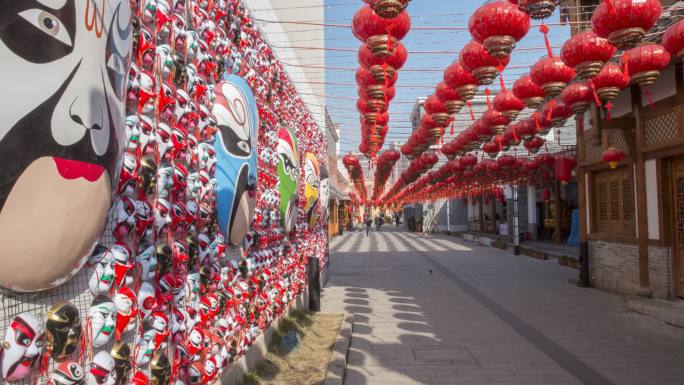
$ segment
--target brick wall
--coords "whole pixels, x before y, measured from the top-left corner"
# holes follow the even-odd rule
[[[590,277],[592,286],[622,294],[635,294],[640,291],[639,280],[638,255],[638,249],[636,245],[592,240],[589,244],[590,264]],[[649,274],[653,298],[672,298],[671,281],[672,277],[670,249],[666,247],[649,246]]]

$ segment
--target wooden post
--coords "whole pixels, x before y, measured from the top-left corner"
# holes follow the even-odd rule
[[[641,115],[641,89],[637,86],[632,86],[632,108],[635,118],[635,145],[633,149],[634,153],[636,177],[636,205],[637,227],[639,281],[641,287],[646,288],[650,287],[648,245],[648,227],[647,208],[645,164],[643,155],[641,151],[643,147],[644,130]]]
[[[562,227],[561,210],[560,187],[560,181],[555,180],[553,185],[554,191],[554,212],[555,222],[554,241],[557,243],[562,243]]]
[[[579,238],[580,242],[587,242],[587,235],[589,230],[587,226],[587,219],[589,215],[587,211],[587,203],[589,198],[586,195],[586,176],[583,166],[581,166],[585,161],[585,149],[584,136],[579,127],[583,127],[584,122],[579,122],[580,119],[584,119],[584,115],[580,117],[576,118],[578,128],[576,133],[577,139],[577,166],[576,171],[578,191],[579,231]]]
[[[490,221],[491,219],[491,226],[492,234],[496,234],[498,233],[497,229],[496,218],[496,200],[493,196],[490,199],[492,203]]]
[[[483,209],[483,197],[480,195],[478,198],[478,205],[479,225],[479,231],[481,232],[485,232],[484,220]]]

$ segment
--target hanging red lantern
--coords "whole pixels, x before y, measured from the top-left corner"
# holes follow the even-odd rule
[[[434,95],[430,95],[424,102],[424,107],[426,114],[430,114],[435,122],[437,126],[443,127],[447,125],[447,121],[449,120],[450,116],[444,103],[438,97]]]
[[[523,146],[532,154],[536,154],[539,150],[544,144],[544,140],[540,137],[538,136],[534,136],[534,137],[526,139],[523,142]]]
[[[379,79],[373,75],[371,71],[365,68],[361,67],[356,70],[355,78],[358,85],[362,86],[379,85],[394,86],[398,78],[398,73],[395,71],[388,72],[384,72],[383,77]]]
[[[520,9],[527,13],[532,19],[539,20],[545,19],[551,16],[554,11],[559,0],[508,0],[513,4],[518,5]]]
[[[502,168],[506,169],[514,167],[516,163],[516,158],[510,155],[501,155],[497,160],[497,161]]]
[[[493,57],[500,58],[508,57],[513,49],[516,43],[522,39],[528,32],[530,27],[530,17],[508,1],[491,1],[477,9],[469,19],[469,29],[474,39],[482,43]]]
[[[571,84],[562,91],[560,95],[560,98],[564,104],[570,107],[576,115],[581,115],[586,112],[594,98],[593,92],[590,86],[585,82],[578,82]]]
[[[626,52],[623,56],[623,66],[625,63],[633,83],[637,84],[643,87],[653,84],[660,77],[660,72],[668,66],[670,59],[670,55],[664,47],[658,44],[647,44],[632,49]]]
[[[379,16],[384,18],[391,19],[396,17],[407,7],[410,0],[364,0]]]
[[[612,63],[607,63],[601,71],[592,81],[600,100],[604,102],[608,102],[614,100],[622,90],[628,86],[630,82],[630,78],[622,71],[622,67],[620,65]]]
[[[496,158],[496,157],[500,151],[500,148],[498,144],[494,142],[487,142],[482,145],[482,151],[487,154],[492,158]]]
[[[445,70],[444,77],[446,84],[456,90],[459,94],[464,102],[466,102],[473,99],[478,87],[478,80],[471,72],[465,69],[459,61],[455,61]]]
[[[528,118],[514,124],[513,127],[517,136],[521,139],[528,139],[534,137],[537,133],[537,125],[533,118]]]
[[[532,67],[530,75],[533,81],[542,88],[546,97],[555,97],[563,90],[574,77],[575,73],[573,69],[565,64],[560,58],[547,56],[536,62]]]
[[[448,113],[451,114],[455,114],[459,112],[465,104],[460,95],[455,89],[446,84],[446,82],[442,81],[437,85],[435,90],[435,94],[444,104]]]
[[[466,154],[459,159],[460,162],[466,170],[470,169],[475,166],[478,162],[478,160],[476,156],[470,154]]]
[[[572,170],[574,167],[574,163],[571,159],[567,157],[559,156],[554,159],[554,171],[556,180],[557,180],[564,184],[570,182],[572,175]]]
[[[551,115],[551,121],[553,126],[558,127],[563,127],[568,119],[574,112],[572,108],[568,105],[564,103],[557,103],[553,109]]]
[[[397,71],[401,69],[407,60],[408,54],[404,45],[399,41],[394,48],[392,53],[383,57],[375,55],[367,44],[363,44],[361,45],[358,52],[358,62],[362,67],[367,69],[371,72],[371,76],[379,83],[384,83],[386,78],[392,79],[397,77]]]
[[[592,29],[598,36],[606,38],[615,46],[622,50],[633,48],[655,24],[660,17],[662,11],[662,7],[659,0],[607,0],[600,3],[593,12],[592,21]]]
[[[543,89],[533,81],[529,75],[520,78],[514,83],[512,91],[514,95],[520,99],[529,108],[536,109],[542,104],[545,96]]]
[[[478,81],[480,85],[491,85],[498,74],[499,66],[505,66],[510,62],[510,57],[506,56],[498,58],[491,56],[485,47],[480,43],[476,41],[470,41],[461,49],[459,60],[467,71],[471,71]]]
[[[483,113],[481,120],[484,125],[488,127],[492,135],[502,134],[509,122],[498,110],[490,109]]]
[[[525,108],[523,101],[518,98],[511,92],[507,91],[503,91],[497,95],[494,99],[493,104],[494,109],[498,111],[510,122],[514,121],[518,116],[521,111]]]
[[[684,20],[680,20],[680,21],[669,27],[663,35],[662,40],[663,46],[667,49],[671,56],[680,59],[684,56]]]
[[[364,5],[354,16],[352,22],[352,32],[358,39],[366,43],[375,55],[381,57],[389,56],[394,50],[398,41],[404,38],[410,29],[411,24],[409,14],[405,11],[401,12],[397,17],[390,19],[383,18],[376,14],[368,5]]]
[[[609,147],[602,153],[601,157],[603,161],[608,163],[610,168],[613,169],[617,168],[619,162],[625,158],[625,152],[615,147]]]
[[[561,60],[568,66],[574,68],[576,75],[582,79],[589,79],[595,77],[609,60],[613,57],[617,50],[607,39],[599,37],[592,31],[586,31],[575,35],[565,42],[561,51]]]

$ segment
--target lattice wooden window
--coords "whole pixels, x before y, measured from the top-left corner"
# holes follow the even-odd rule
[[[595,226],[593,228],[595,232],[609,234],[629,235],[633,234],[634,224],[634,206],[633,183],[630,172],[631,168],[627,167],[622,167],[615,170],[609,170],[593,173],[592,184],[594,208],[591,214],[592,220]]]
[[[678,139],[678,121],[676,112],[672,111],[667,113],[644,120],[644,145],[648,147],[656,145],[669,143]]]

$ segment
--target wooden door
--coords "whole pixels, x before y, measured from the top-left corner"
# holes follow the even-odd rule
[[[671,207],[672,213],[671,219],[674,224],[673,245],[675,281],[675,289],[679,297],[684,297],[684,160],[678,160],[673,162],[672,169],[672,203]]]

